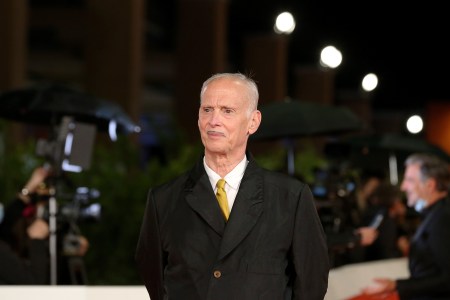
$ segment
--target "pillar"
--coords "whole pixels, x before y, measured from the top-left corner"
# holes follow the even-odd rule
[[[302,101],[310,101],[326,105],[330,105],[334,104],[334,88],[335,74],[333,70],[316,67],[310,66],[312,67],[298,67],[295,69],[294,80],[294,92],[293,97]]]
[[[179,127],[183,130],[187,140],[190,142],[199,142],[199,136],[197,123],[200,98],[200,91],[202,83],[209,77],[215,73],[226,71],[226,63],[227,47],[226,38],[227,34],[228,0],[179,0],[178,38],[177,51],[177,59],[174,107],[174,113]]]
[[[99,0],[88,0],[87,4],[88,16],[86,54],[86,85],[89,92],[99,97],[118,103],[136,123],[139,117],[140,103],[143,86],[143,61],[145,6],[145,0],[111,0],[107,1]]]
[[[26,83],[27,44],[26,42],[27,34],[28,1],[24,0],[1,0],[0,3],[0,92],[21,87]],[[18,123],[12,123],[6,132],[7,136],[6,140],[14,143],[21,142],[24,137],[24,129],[22,125]]]
[[[245,57],[244,61],[246,74],[252,74],[258,85],[260,96],[259,104],[264,104],[276,101],[283,101],[287,96],[287,77],[288,39],[286,35],[268,34],[247,37],[245,41]]]

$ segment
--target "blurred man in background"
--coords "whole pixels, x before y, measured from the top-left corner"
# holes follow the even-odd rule
[[[424,154],[413,154],[405,162],[406,168],[401,188],[406,194],[408,206],[413,207],[422,214],[422,221],[411,241],[409,253],[409,265],[410,277],[406,279],[400,279],[394,280],[386,278],[376,278],[374,284],[364,289],[362,293],[369,294],[397,293],[401,300],[408,299],[450,299],[450,200],[448,194],[450,183],[450,174],[448,164],[436,157]]]

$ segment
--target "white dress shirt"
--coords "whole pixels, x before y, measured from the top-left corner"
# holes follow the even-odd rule
[[[236,196],[248,162],[246,156],[244,156],[243,160],[230,172],[224,177],[226,183],[224,188],[227,194],[228,203],[230,211],[231,212]],[[221,177],[209,167],[208,167],[204,157],[203,161],[206,172],[208,176],[213,189],[215,194],[218,191],[216,186],[217,182]]]

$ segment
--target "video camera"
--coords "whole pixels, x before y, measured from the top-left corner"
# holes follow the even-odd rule
[[[77,122],[71,117],[66,116],[62,118],[60,125],[55,129],[54,136],[49,139],[38,139],[36,146],[36,155],[44,158],[51,164],[52,168],[57,175],[61,174],[62,171],[75,172],[80,172],[89,168],[91,163],[91,158],[93,146],[96,134],[96,126],[89,124]]]
[[[57,230],[62,238],[62,254],[66,256],[76,256],[79,251],[81,246],[80,241],[81,237],[81,233],[78,227],[78,222],[91,221],[98,221],[101,217],[101,212],[102,208],[100,203],[91,201],[100,197],[100,192],[96,189],[84,187],[78,187],[75,193],[71,196],[69,201],[63,197],[63,204],[59,205],[58,212],[56,216]],[[49,209],[49,205],[39,205],[35,215],[48,221],[50,216]],[[39,196],[39,201],[45,201],[46,197]]]
[[[101,204],[96,202],[92,203],[91,200],[99,198],[100,192],[95,189],[84,187],[77,187],[75,194],[71,195],[71,200],[58,206],[57,222],[74,223],[80,221],[98,221],[101,216]],[[43,205],[41,210],[37,212],[37,216],[42,218],[48,220],[49,214],[48,205]],[[48,196],[38,196],[39,201],[45,201]],[[62,195],[63,201],[66,196]]]

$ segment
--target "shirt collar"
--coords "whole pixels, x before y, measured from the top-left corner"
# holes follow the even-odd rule
[[[248,162],[246,154],[244,157],[234,169],[227,174],[226,174],[224,178],[228,185],[232,187],[234,189],[238,189],[240,183],[244,174]],[[204,167],[209,179],[212,186],[215,187],[218,180],[221,179],[220,175],[219,175],[210,168],[206,163],[205,157],[204,156],[203,161]]]

